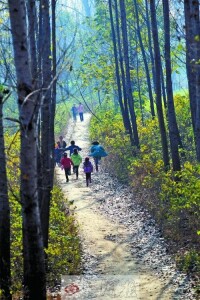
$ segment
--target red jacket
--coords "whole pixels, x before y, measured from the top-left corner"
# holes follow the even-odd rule
[[[63,157],[61,160],[61,165],[65,168],[72,168],[70,167],[74,164],[73,163],[71,159],[67,157]]]

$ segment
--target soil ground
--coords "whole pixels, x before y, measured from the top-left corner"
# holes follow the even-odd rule
[[[170,278],[159,278],[151,268],[151,267],[136,258],[131,250],[133,246],[132,239],[129,231],[124,225],[110,219],[97,208],[103,194],[95,192],[95,182],[97,182],[100,175],[96,171],[92,175],[94,180],[89,187],[86,187],[84,174],[81,166],[78,180],[76,180],[75,175],[71,175],[67,184],[64,173],[60,168],[56,167],[57,177],[65,195],[68,200],[73,202],[75,209],[75,215],[80,227],[80,234],[83,252],[83,258],[84,274],[94,276],[104,276],[103,280],[111,275],[116,276],[122,279],[126,277],[131,278],[134,285],[131,296],[127,294],[122,296],[118,295],[108,297],[101,295],[95,299],[115,299],[154,300],[185,299],[189,299],[176,296],[175,287]],[[90,144],[88,131],[90,118],[90,114],[84,114],[84,122],[80,122],[79,120],[75,123],[71,120],[68,127],[69,129],[65,139],[68,146],[71,139],[75,140],[76,144],[82,148],[81,154],[84,159],[89,152]],[[77,293],[76,299],[85,299],[79,298]]]

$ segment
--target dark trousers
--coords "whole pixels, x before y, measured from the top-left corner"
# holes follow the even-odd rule
[[[81,112],[79,114],[80,118],[80,122],[81,121],[85,120],[83,118],[83,112]]]
[[[98,168],[99,162],[101,159],[101,157],[94,157],[95,167],[95,168],[98,173]]]
[[[78,173],[79,169],[79,166],[74,166],[73,169],[74,173],[76,174],[76,178],[78,178],[79,172]]]
[[[77,119],[77,117],[76,113],[73,113],[73,120],[76,121]]]
[[[70,175],[71,168],[66,168],[64,169],[65,171],[66,180],[69,181],[68,175]]]
[[[88,187],[90,181],[91,184],[91,173],[85,173],[86,175],[86,184]]]

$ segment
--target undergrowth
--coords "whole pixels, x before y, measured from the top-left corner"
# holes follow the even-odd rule
[[[72,105],[71,104],[67,102],[63,102],[56,105],[55,123],[54,129],[55,135],[56,136],[58,136],[63,133],[65,129],[66,131],[66,125],[70,117],[70,110]]]
[[[182,155],[182,171],[175,173],[170,169],[167,173],[164,170],[164,165],[162,159],[162,152],[159,129],[157,118],[151,119],[146,118],[143,123],[139,118],[137,119],[140,142],[140,151],[135,155],[135,149],[131,147],[129,135],[125,134],[121,114],[117,112],[112,106],[105,111],[103,107],[96,113],[101,122],[94,118],[92,119],[90,129],[90,136],[92,140],[99,140],[105,147],[109,154],[104,160],[107,169],[121,180],[129,183],[132,187],[136,199],[138,203],[148,209],[159,225],[163,235],[169,243],[169,250],[176,255],[179,267],[186,272],[192,273],[199,275],[200,254],[199,250],[200,244],[200,184],[199,180],[200,176],[200,167],[195,158],[191,125],[188,120],[189,109],[188,98],[184,96],[177,95],[175,100],[178,123],[184,146],[184,155]]]
[[[78,235],[78,227],[75,222],[74,216],[66,214],[67,201],[64,198],[63,192],[61,190],[58,186],[54,186],[52,197],[50,215],[49,242],[49,246],[46,252],[48,258],[47,273],[47,286],[53,288],[61,282],[61,275],[65,275],[80,274],[80,261],[81,263],[80,254],[81,250],[80,247],[80,243]],[[12,199],[11,204],[11,264],[12,286],[12,292],[15,296],[17,300],[17,295],[22,289],[23,270],[22,249],[22,231],[21,208],[20,204]]]
[[[61,275],[79,274],[80,270],[80,243],[78,235],[78,227],[75,221],[73,214],[69,214],[69,205],[60,187],[55,183],[53,189],[50,210],[49,244],[49,246],[46,252],[48,258],[47,263],[47,286],[52,287],[61,282]],[[7,172],[9,184],[9,196],[11,216],[10,215],[11,233],[11,278],[12,280],[11,291],[13,295],[13,299],[17,300],[21,297],[23,288],[23,259],[22,252],[23,254],[22,245],[22,211],[20,202],[19,187],[19,178],[20,174],[19,167],[19,137],[6,136],[7,158]],[[12,144],[12,148],[8,146]]]

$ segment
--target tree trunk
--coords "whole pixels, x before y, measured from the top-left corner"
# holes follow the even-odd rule
[[[180,171],[181,169],[180,159],[179,154],[179,143],[180,137],[177,124],[175,111],[174,104],[173,94],[172,81],[171,75],[172,71],[171,67],[170,42],[171,44],[170,37],[170,29],[169,8],[169,4],[168,0],[163,0],[163,10],[164,22],[165,44],[165,54],[166,76],[166,80],[167,100],[167,104],[168,114],[167,112],[168,122],[169,132],[170,144],[172,160],[173,168],[174,171]]]
[[[163,110],[162,106],[161,87],[161,61],[159,45],[158,34],[157,21],[156,17],[155,0],[151,0],[153,1],[150,1],[151,21],[152,29],[152,33],[154,45],[154,54],[155,62],[156,82],[156,104],[160,130],[162,147],[163,156],[163,160],[165,168],[166,170],[169,166],[169,158],[168,147],[166,131],[164,120]]]
[[[161,65],[161,73],[160,71],[161,77],[161,84],[162,96],[164,108],[167,108],[167,102],[166,95],[165,82],[163,69],[162,62]]]
[[[200,66],[199,62],[200,52],[200,48],[199,33],[200,29],[199,8],[199,0],[189,1],[184,1],[185,8],[186,42],[186,47],[187,51],[186,51],[188,67],[187,66],[188,74],[188,80],[190,95],[190,103],[192,119],[196,146],[196,154],[198,162],[200,162]]]
[[[194,69],[195,63],[195,36],[194,29],[196,25],[195,24],[195,14],[192,12],[191,7],[191,1],[187,0],[184,0],[185,25],[186,39],[186,66],[188,81],[189,94],[190,102],[191,115],[194,134],[195,135],[196,110],[196,94],[195,75]]]
[[[121,22],[122,38],[123,42],[124,62],[125,63],[126,83],[126,92],[128,100],[129,109],[131,118],[131,122],[133,131],[134,138],[133,145],[137,148],[139,149],[139,140],[137,127],[135,111],[134,106],[134,101],[132,91],[131,81],[130,74],[129,54],[128,45],[127,26],[126,16],[126,12],[124,0],[120,0],[120,4]]]
[[[85,16],[87,17],[91,17],[91,12],[89,4],[89,1],[87,0],[82,0],[83,5],[85,10]]]
[[[53,79],[52,90],[51,112],[50,127],[50,138],[52,155],[51,156],[51,162],[50,160],[51,166],[51,170],[50,174],[51,182],[51,186],[53,189],[54,169],[54,150],[55,146],[54,127],[54,123],[56,107],[56,97],[57,77],[57,73],[56,66],[57,62],[56,45],[56,1],[58,0],[51,0],[52,21],[52,75]]]
[[[0,237],[0,289],[2,292],[1,300],[6,300],[6,299],[10,300],[12,299],[10,291],[11,280],[10,263],[10,210],[8,196],[7,178],[6,169],[6,164],[5,147],[4,143],[3,122],[3,96],[4,95],[0,94],[0,175],[1,173],[0,180]]]
[[[116,37],[114,25],[113,18],[112,6],[112,2],[113,1],[109,0],[109,10],[111,26],[112,36],[113,45],[115,61],[115,67],[116,77],[118,92],[118,99],[120,106],[122,116],[123,120],[124,126],[127,132],[129,132],[129,127],[127,123],[127,119],[125,115],[125,112],[122,99],[122,92],[120,78],[119,67],[117,50]]]
[[[136,66],[137,74],[137,79],[138,93],[139,103],[141,114],[141,118],[142,124],[144,127],[144,115],[142,101],[141,90],[140,85],[139,70],[139,58],[137,53],[137,68]]]
[[[20,192],[22,207],[23,229],[23,247],[27,259],[24,259],[24,281],[25,299],[38,300],[46,299],[46,287],[45,264],[42,235],[38,201],[37,182],[37,154],[36,117],[35,113],[37,105],[37,96],[33,93],[32,78],[30,70],[28,49],[26,20],[25,3],[23,0],[8,1],[14,50],[14,57],[17,80],[17,86],[20,123],[21,141],[20,161],[21,179]]]
[[[132,144],[132,134],[133,136],[132,129],[129,115],[128,104],[128,103],[126,91],[125,75],[124,68],[124,62],[122,52],[122,46],[120,34],[119,17],[118,8],[118,4],[117,0],[114,0],[115,8],[116,29],[117,35],[117,41],[119,56],[120,68],[121,74],[121,78],[123,90],[124,104],[124,110],[126,125],[125,127],[130,135],[130,138]]]
[[[38,84],[36,80],[38,73],[37,75],[38,70],[37,55],[36,39],[37,29],[37,17],[36,13],[35,0],[31,0],[26,2],[28,15],[28,26],[29,46],[29,60],[31,63],[31,69],[32,77],[34,81],[34,85],[37,86],[38,86]]]
[[[50,122],[52,122],[52,116],[51,105],[52,101],[51,94],[52,74],[51,67],[51,38],[50,25],[49,4],[49,0],[42,0],[42,7],[41,11],[42,15],[42,54],[42,83],[43,91],[42,96],[41,119],[41,173],[42,179],[41,202],[40,211],[41,217],[42,231],[44,243],[44,247],[48,249],[48,234],[49,222],[50,204],[52,185],[52,164],[51,160],[52,154],[52,138],[50,126]]]
[[[151,63],[152,74],[153,80],[153,87],[155,91],[156,82],[155,69],[154,59],[152,43],[151,25],[149,14],[149,9],[148,0],[145,0],[146,15],[146,19],[148,40],[148,45]]]
[[[152,117],[156,117],[155,116],[154,102],[152,89],[150,75],[148,64],[144,47],[140,30],[139,16],[138,11],[138,5],[136,1],[137,0],[134,0],[135,10],[136,15],[137,29],[137,33],[141,50],[142,51],[142,55],[144,63],[146,75],[147,81],[148,89],[150,104],[151,113]]]

